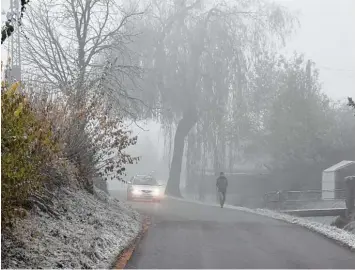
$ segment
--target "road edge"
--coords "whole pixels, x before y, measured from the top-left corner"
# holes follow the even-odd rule
[[[296,225],[300,226],[325,237],[344,247],[348,248],[350,251],[355,252],[355,234],[349,232],[332,226],[320,223],[314,221],[310,221],[300,217],[297,217],[274,211],[268,209],[264,209],[260,208],[254,209],[238,206],[228,205],[223,206],[228,209],[232,209],[241,211],[252,214],[260,215],[266,217],[271,218],[282,221],[287,223]],[[172,197],[170,196],[171,199],[204,205],[218,207],[218,204],[206,203],[180,198]]]
[[[355,235],[351,233],[346,231],[329,225],[307,220],[306,219],[289,215],[266,209],[236,209],[246,212],[256,214],[267,217],[282,221],[287,223],[297,225],[316,233],[329,239],[340,245],[349,249],[350,251],[355,252]],[[232,210],[235,207],[231,207]]]
[[[141,230],[137,235],[131,242],[131,243],[124,248],[118,255],[116,259],[112,265],[111,269],[124,269],[131,258],[136,248],[148,229],[150,224],[150,220],[148,217],[144,217]]]

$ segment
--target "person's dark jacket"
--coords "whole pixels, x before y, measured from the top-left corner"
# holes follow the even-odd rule
[[[223,192],[227,192],[226,191],[228,185],[228,181],[227,178],[223,175],[217,178],[216,185],[219,191]]]

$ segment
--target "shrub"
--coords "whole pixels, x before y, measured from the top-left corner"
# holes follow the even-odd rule
[[[50,123],[39,118],[31,107],[25,95],[19,92],[19,83],[16,83],[9,87],[3,83],[1,93],[1,100],[2,104],[1,109],[2,116],[1,121],[1,161],[2,165],[1,172],[1,179],[2,225],[10,225],[15,217],[24,213],[22,207],[30,195],[40,191],[43,185],[45,178],[44,168],[49,165],[51,159],[57,151],[57,145],[53,139]]]
[[[97,125],[93,125],[91,135],[92,133],[94,159],[95,163],[95,172],[106,181],[109,179],[112,180],[118,180],[124,182],[123,176],[125,176],[125,165],[137,163],[139,161],[139,157],[133,157],[124,151],[129,147],[135,145],[137,142],[137,136],[131,136],[132,132],[127,129],[123,121],[119,116],[110,118],[106,116],[102,116]]]
[[[105,190],[106,180],[111,179],[122,181],[125,174],[125,165],[134,163],[138,161],[138,157],[133,157],[125,152],[127,148],[137,143],[137,137],[132,136],[131,131],[128,130],[121,116],[108,110],[103,97],[99,91],[92,93],[88,93],[83,99],[80,107],[71,105],[74,103],[71,98],[64,95],[56,95],[55,99],[51,99],[47,89],[42,89],[41,86],[35,86],[36,91],[28,95],[33,105],[34,103],[37,114],[45,118],[44,121],[50,122],[53,127],[53,132],[60,148],[62,154],[70,163],[76,167],[78,184],[90,192],[93,192],[94,179],[97,186]]]
[[[82,113],[84,120],[83,119],[85,129],[81,129],[76,120],[76,117],[72,117],[71,124],[69,128],[63,133],[63,145],[65,145],[64,152],[66,157],[76,165],[80,174],[81,182],[87,190],[91,192],[94,184],[92,179],[102,179],[102,186],[108,179],[115,180],[124,181],[122,176],[125,176],[125,165],[138,162],[139,158],[131,156],[125,152],[128,147],[136,144],[137,140],[137,136],[131,136],[131,131],[127,130],[121,117],[106,114],[99,105],[94,108],[89,108]]]
[[[125,152],[126,148],[136,143],[137,137],[131,137],[131,132],[127,130],[121,117],[108,116],[98,98],[94,99],[97,105],[93,106],[91,102],[82,109],[72,108],[66,97],[56,96],[54,100],[49,98],[48,91],[39,87],[34,92],[24,87],[19,90],[18,82],[9,87],[3,83],[1,92],[2,108],[2,136],[1,140],[2,146],[2,225],[11,225],[14,218],[24,213],[24,209],[28,209],[36,205],[42,210],[51,212],[49,205],[43,200],[53,187],[57,188],[63,185],[70,186],[79,186],[92,193],[95,179],[104,190],[107,178],[115,179],[123,181],[122,177],[125,173],[125,164],[131,164],[138,161],[137,157],[132,157]],[[69,171],[75,175],[67,175]],[[65,168],[69,166],[69,170]]]

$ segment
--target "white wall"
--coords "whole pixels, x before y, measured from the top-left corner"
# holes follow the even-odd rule
[[[322,181],[322,191],[323,189],[322,195],[322,199],[333,199],[335,198],[335,194],[334,190],[335,188],[335,177],[334,172],[323,172]]]

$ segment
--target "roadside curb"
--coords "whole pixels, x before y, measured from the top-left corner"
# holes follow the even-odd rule
[[[253,209],[244,207],[229,205],[225,205],[225,208],[237,210],[248,213],[253,214],[259,215],[299,226],[309,230],[329,239],[340,245],[349,249],[350,251],[355,252],[355,236],[354,234],[338,228],[333,227],[329,225],[323,224],[316,222],[307,220],[303,218],[294,216],[266,209]],[[176,200],[188,202],[202,205],[211,206],[217,206],[217,204],[208,203],[204,203],[187,199],[173,197],[169,197]]]
[[[143,220],[142,227],[141,231],[138,234],[127,247],[122,250],[115,261],[112,268],[110,269],[124,269],[132,256],[137,246],[148,229],[150,224],[151,224],[150,219],[146,216]]]

